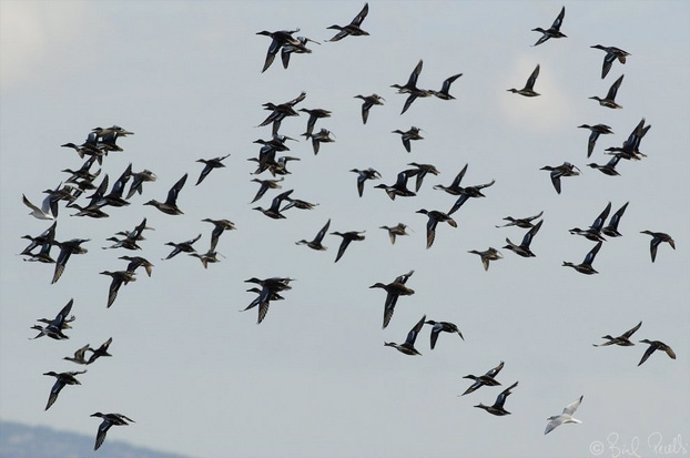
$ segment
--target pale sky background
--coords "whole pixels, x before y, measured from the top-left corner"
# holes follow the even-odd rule
[[[301,34],[322,41],[334,35],[326,26],[350,22],[364,2],[185,2],[38,2],[1,0],[0,5],[0,281],[0,416],[5,419],[95,435],[98,421],[88,416],[95,411],[120,412],[138,421],[127,428],[112,428],[107,438],[199,457],[459,457],[588,457],[590,444],[618,432],[622,446],[639,436],[641,456],[651,456],[646,437],[658,431],[667,443],[679,434],[690,451],[690,313],[690,212],[690,2],[568,2],[562,31],[569,37],[530,47],[540,36],[530,28],[550,26],[563,2],[373,2],[362,27],[372,34],[314,46],[312,55],[294,55],[286,72],[277,61],[260,74],[269,40],[255,32],[301,27]],[[50,286],[53,266],[21,261],[22,234],[36,235],[50,225],[29,216],[20,194],[38,203],[44,190],[67,178],[60,170],[82,164],[75,153],[58,145],[83,142],[90,128],[116,124],[135,132],[103,163],[112,183],[131,161],[135,172],[148,167],[159,175],[129,207],[109,209],[110,219],[69,218],[73,210],[61,208],[56,239],[90,238],[88,254],[71,258],[60,282]],[[334,116],[317,122],[337,136],[314,157],[309,142],[294,143],[289,154],[299,156],[282,188],[319,205],[314,211],[289,210],[285,221],[270,220],[247,205],[259,186],[250,182],[256,138],[269,138],[270,128],[255,128],[267,114],[259,105],[289,101],[303,90],[309,95],[298,107],[330,109]],[[115,231],[133,228],[145,216],[152,227],[140,253],[156,265],[151,279],[140,272],[135,283],[123,287],[113,307],[105,309],[109,279],[97,272],[124,269],[123,251],[100,249]],[[496,180],[483,199],[470,200],[456,215],[460,227],[439,226],[434,247],[425,250],[425,216],[413,213],[420,208],[448,210],[455,199],[431,186],[448,183],[467,162],[466,185]],[[353,168],[375,167],[388,183],[411,161],[436,164],[442,175],[427,177],[417,197],[392,201],[368,182],[363,199],[357,198]],[[605,242],[593,265],[601,274],[587,277],[560,265],[564,260],[580,263],[593,244],[568,233],[569,227],[587,227],[610,200],[614,210],[631,201],[619,229],[625,236]],[[531,247],[538,257],[528,260],[508,252],[485,273],[477,256],[466,252],[521,240],[523,229],[494,229],[504,215],[527,216],[542,210],[546,221]],[[66,387],[50,411],[43,410],[53,380],[41,373],[82,369],[62,359],[87,342],[96,347],[112,335],[111,357],[90,365],[79,387]],[[232,219],[239,230],[223,234],[217,250],[227,257],[205,271],[196,259],[182,255],[165,262],[166,242],[187,240],[202,232],[199,251],[208,247],[211,225],[199,221],[207,217]],[[296,277],[293,287],[257,327],[255,312],[237,313],[252,300],[243,279],[276,275]],[[653,126],[640,147],[648,159],[619,163],[620,177],[608,177],[584,165],[607,160],[603,148],[620,145],[643,116]],[[416,344],[422,357],[408,357],[382,345],[384,341],[400,342],[420,316],[458,323],[467,341],[444,335],[430,352],[427,326]],[[420,99],[401,117],[404,98],[388,86],[405,81],[420,57],[425,61],[418,85],[435,89],[453,73],[465,73],[451,88],[457,100]],[[507,363],[497,379],[505,386],[520,381],[505,405],[511,416],[495,417],[471,406],[493,403],[501,388],[484,388],[458,399],[470,383],[461,376],[483,373],[503,360]],[[657,353],[641,367],[636,366],[646,346],[593,348],[603,334],[621,334],[642,319],[636,338],[662,339],[677,351],[677,361]],[[29,340],[35,319],[53,316],[72,297],[77,319],[67,341]],[[315,252],[293,242],[312,237],[329,217],[334,231],[366,230],[366,241],[353,243],[339,263],[333,264],[340,238],[326,237],[327,252]],[[388,281],[412,268],[416,273],[407,283],[417,294],[401,298],[389,328],[380,330],[385,293],[367,286]],[[183,216],[169,216],[141,203],[163,197],[185,171],[191,175],[178,200]],[[584,424],[563,426],[544,438],[546,419],[583,394],[584,400],[576,415]],[[584,175],[563,180],[563,194],[557,195],[541,166],[567,160],[577,165]],[[606,80],[599,79],[604,52],[588,48],[596,43],[623,48],[632,54],[624,66],[616,62]],[[582,123],[611,125],[616,135],[601,136],[590,162],[586,157],[588,131],[576,127]],[[651,264],[645,228],[673,235],[678,250],[662,244],[656,263]],[[586,97],[605,94],[615,79],[626,74],[617,98],[623,110],[608,110]],[[535,89],[543,95],[529,100],[505,91],[522,86],[537,62],[542,68]],[[195,159],[233,154],[198,187],[193,186],[202,167]],[[407,154],[394,130],[412,126],[422,127],[424,138]],[[359,93],[385,96],[386,105],[372,108],[367,126],[361,124]],[[380,224],[408,223],[415,232],[392,247]],[[304,131],[307,117],[286,119],[280,132],[295,137]],[[269,206],[274,190],[258,204]]]

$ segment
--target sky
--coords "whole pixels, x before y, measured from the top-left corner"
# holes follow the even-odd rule
[[[690,230],[690,5],[686,2],[568,2],[562,30],[568,37],[532,47],[540,35],[530,29],[550,26],[563,2],[372,2],[362,27],[371,35],[330,42],[329,24],[347,24],[363,6],[362,2],[145,1],[43,2],[1,0],[0,9],[0,418],[94,435],[99,422],[88,416],[95,411],[123,413],[137,421],[127,428],[112,428],[107,438],[197,457],[553,457],[609,456],[638,440],[640,456],[653,456],[655,439],[690,447],[690,363],[690,252],[687,247]],[[131,162],[134,170],[152,169],[159,177],[126,207],[110,209],[111,218],[94,220],[69,216],[71,209],[60,208],[56,239],[89,238],[87,254],[71,258],[60,281],[51,286],[52,266],[22,261],[23,234],[37,235],[50,225],[28,216],[21,194],[38,204],[43,191],[68,178],[59,170],[81,166],[78,156],[60,144],[83,142],[91,128],[114,123],[136,133],[118,141],[125,151],[108,155],[102,169],[113,181]],[[317,122],[336,136],[315,157],[308,141],[291,144],[291,173],[281,185],[296,197],[319,204],[313,211],[289,210],[284,221],[270,220],[249,205],[259,185],[250,182],[258,138],[269,139],[270,127],[256,127],[267,115],[260,104],[286,102],[305,90],[308,97],[297,107],[329,109],[333,117]],[[114,232],[135,227],[146,216],[149,226],[141,253],[155,264],[153,275],[124,286],[112,308],[105,309],[110,278],[97,272],[124,269],[123,251],[100,249]],[[417,197],[392,201],[368,182],[363,198],[357,197],[353,168],[375,167],[388,185],[412,161],[434,164],[442,174],[427,177]],[[564,260],[580,263],[593,244],[567,230],[589,225],[609,201],[614,210],[630,201],[619,228],[624,237],[606,241],[594,263],[599,275],[586,276],[560,266]],[[432,249],[425,249],[425,216],[414,212],[422,208],[448,211],[455,199],[431,186],[449,183],[466,163],[465,184],[496,183],[455,213],[459,228],[440,225]],[[477,256],[466,252],[521,240],[523,229],[494,227],[506,216],[529,216],[544,210],[544,224],[531,246],[537,258],[524,259],[508,252],[485,273]],[[113,357],[96,361],[81,378],[82,386],[66,387],[53,407],[43,410],[53,380],[41,373],[82,369],[61,359],[87,343],[97,346],[111,336]],[[183,254],[165,262],[166,244],[203,236],[197,245],[204,252],[211,236],[205,218],[229,218],[238,228],[220,238],[221,262],[204,270],[198,260]],[[265,73],[260,73],[270,40],[256,31],[293,29],[321,43],[308,55],[294,55],[286,71],[277,59]],[[297,280],[258,327],[255,312],[237,313],[253,299],[243,279],[287,275]],[[620,177],[608,177],[585,165],[608,160],[602,149],[620,145],[643,117],[652,127],[640,146],[647,159],[619,164]],[[415,344],[423,356],[409,357],[383,345],[383,341],[401,342],[421,316],[458,323],[466,341],[444,334],[431,352],[426,327]],[[498,379],[504,387],[519,381],[505,405],[512,415],[497,418],[472,406],[493,403],[501,388],[485,388],[460,398],[469,383],[462,376],[483,373],[501,361],[506,364]],[[456,100],[421,99],[400,116],[405,98],[388,86],[405,82],[419,59],[425,60],[418,86],[437,90],[449,75],[464,73],[450,88]],[[604,334],[618,335],[643,320],[635,339],[660,339],[675,348],[676,361],[658,353],[637,368],[645,346],[593,348]],[[76,318],[69,340],[30,339],[35,319],[54,316],[71,297]],[[400,298],[390,326],[380,329],[385,292],[367,287],[410,271],[414,295]],[[293,242],[312,238],[330,217],[332,231],[366,230],[366,240],[352,243],[342,259],[334,265],[339,237],[325,237],[326,252],[315,252]],[[177,201],[185,215],[168,216],[142,203],[161,199],[184,172],[190,176]],[[565,425],[544,437],[545,420],[582,395],[578,425]],[[577,164],[583,175],[563,179],[563,193],[557,196],[542,165]],[[616,62],[605,80],[599,78],[604,53],[589,47],[597,43],[631,52],[625,66]],[[611,125],[615,134],[600,137],[590,162],[586,157],[588,131],[576,127],[582,123]],[[626,75],[617,97],[621,110],[602,108],[588,96],[603,96],[621,73]],[[662,244],[655,264],[650,262],[648,229],[673,235],[677,249]],[[200,186],[193,186],[203,166],[194,161],[229,154],[225,169],[214,170]],[[537,63],[542,67],[535,88],[542,96],[528,99],[505,90],[522,86]],[[393,130],[421,126],[424,138],[407,153]],[[363,126],[357,94],[384,96]],[[380,225],[408,224],[414,232],[391,245]],[[284,120],[281,133],[297,138],[305,129],[306,116]],[[266,208],[275,190],[258,202]]]

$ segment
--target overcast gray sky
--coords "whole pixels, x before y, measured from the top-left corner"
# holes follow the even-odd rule
[[[138,423],[109,431],[110,439],[202,457],[432,456],[523,457],[590,457],[590,444],[618,432],[621,447],[640,437],[640,456],[653,456],[646,439],[658,431],[667,443],[679,434],[690,451],[689,289],[690,171],[690,5],[686,2],[568,2],[562,30],[568,37],[531,47],[540,35],[529,29],[550,26],[563,2],[372,2],[363,26],[371,35],[312,45],[312,55],[294,55],[287,71],[277,62],[260,74],[270,39],[254,33],[300,27],[300,34],[321,41],[333,36],[327,25],[348,23],[362,7],[363,1],[321,2],[38,2],[1,0],[0,5],[0,281],[0,415],[5,419],[95,435],[98,422],[87,415],[97,411],[125,413]],[[109,155],[103,166],[113,182],[131,161],[135,172],[148,167],[159,175],[129,207],[111,209],[109,219],[70,218],[70,209],[61,209],[56,238],[90,237],[87,255],[72,257],[60,282],[50,286],[52,266],[21,261],[22,234],[36,235],[50,225],[29,216],[20,194],[40,203],[41,191],[67,178],[59,170],[82,163],[62,142],[82,143],[91,127],[116,124],[136,132],[118,142],[126,151]],[[247,158],[259,152],[252,140],[270,137],[270,128],[255,128],[267,116],[260,104],[286,102],[305,90],[308,97],[298,107],[330,109],[334,116],[318,122],[337,136],[314,157],[309,142],[294,143],[290,154],[301,157],[282,186],[297,197],[321,204],[312,211],[289,210],[286,221],[271,221],[248,204],[257,189]],[[145,216],[152,227],[140,253],[156,265],[151,279],[140,273],[136,282],[122,288],[113,307],[105,309],[109,279],[97,272],[124,269],[118,250],[101,250],[112,233],[134,227]],[[643,116],[653,126],[640,147],[648,159],[619,163],[620,177],[608,177],[585,166],[588,133],[579,124],[608,123],[616,134],[601,137],[591,160],[604,163],[603,148],[620,145]],[[436,164],[442,175],[427,178],[417,197],[392,201],[369,184],[359,200],[352,168],[375,167],[388,183],[411,161]],[[588,226],[610,200],[614,210],[631,201],[619,228],[625,236],[605,242],[594,264],[600,275],[585,276],[561,266],[562,260],[581,262],[592,243],[567,233],[571,226]],[[497,183],[457,212],[458,229],[440,225],[433,248],[425,250],[425,217],[414,212],[421,208],[447,210],[455,200],[431,186],[448,183],[467,162],[466,184]],[[523,230],[494,228],[504,216],[531,216],[543,210],[545,223],[531,246],[538,257],[526,260],[508,252],[486,272],[470,250],[504,246],[505,236],[518,243]],[[95,347],[112,335],[111,358],[90,365],[79,387],[66,387],[50,411],[42,411],[53,381],[42,372],[80,369],[61,359],[88,342]],[[166,242],[187,240],[201,233],[200,250],[208,246],[211,225],[199,221],[207,217],[232,219],[238,230],[223,235],[217,249],[226,257],[205,271],[196,259],[182,255],[165,262]],[[252,300],[243,279],[276,275],[296,277],[293,287],[257,327],[255,312],[237,313]],[[400,342],[420,316],[458,323],[466,341],[443,335],[434,351],[428,349],[428,327],[416,343],[423,357],[408,357],[382,345],[384,341]],[[458,399],[470,383],[461,376],[483,373],[503,360],[507,363],[498,378],[505,386],[521,382],[505,405],[511,415],[497,418],[471,406],[493,403],[501,388],[485,388]],[[388,85],[405,82],[420,57],[425,63],[418,85],[438,90],[444,78],[462,71],[451,90],[458,100],[421,99],[400,117],[404,99]],[[642,319],[636,338],[662,339],[677,351],[676,362],[659,353],[636,368],[646,346],[593,348],[603,334],[621,334]],[[29,340],[34,319],[53,316],[72,297],[77,319],[67,341]],[[293,242],[312,237],[329,217],[335,231],[366,230],[366,241],[352,243],[342,260],[333,264],[340,238],[326,237],[327,252],[315,252]],[[385,293],[367,288],[413,269],[413,296],[400,298],[390,327],[380,330]],[[191,175],[178,200],[183,216],[166,216],[142,202],[164,198],[171,185],[186,172]],[[546,419],[583,394],[584,400],[576,415],[584,424],[564,426],[544,437]],[[563,193],[557,196],[543,167],[568,161],[582,168],[583,176],[563,179]],[[598,43],[627,50],[632,56],[600,80],[603,52],[588,47]],[[603,94],[620,74],[626,74],[617,98],[623,110],[607,110],[586,97]],[[357,95],[375,92],[387,99],[362,126]],[[193,161],[228,154],[227,168],[213,171],[199,187],[192,186],[203,166]],[[648,229],[673,235],[678,250],[662,244],[656,263],[650,263]],[[407,154],[394,130],[412,126],[422,127],[424,138]],[[408,223],[415,233],[391,246],[380,224]],[[542,66],[531,100],[505,91],[522,86],[536,64]],[[297,138],[307,125],[305,116],[285,120],[280,132]],[[274,192],[259,203],[267,207]]]

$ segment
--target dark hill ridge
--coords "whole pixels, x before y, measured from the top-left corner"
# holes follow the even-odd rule
[[[39,426],[30,426],[19,423],[4,421],[0,421],[0,458],[133,458],[187,458],[182,455],[172,454],[130,445],[124,442],[110,439],[95,453],[93,449],[97,425],[94,421],[94,437],[75,433],[59,431],[51,428]]]

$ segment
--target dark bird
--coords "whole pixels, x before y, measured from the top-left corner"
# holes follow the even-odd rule
[[[307,109],[303,108],[297,111],[305,112],[309,114],[306,131],[302,135],[308,138],[312,135],[315,124],[318,119],[330,117],[331,116],[331,112],[327,110],[318,108],[314,109]]]
[[[615,169],[621,158],[621,155],[614,155],[606,164],[602,165],[594,163],[588,163],[587,165],[592,168],[598,170],[604,174],[610,176],[618,176],[621,174]]]
[[[214,252],[218,242],[220,236],[227,230],[235,230],[235,224],[231,221],[226,219],[222,219],[216,220],[210,218],[206,218],[200,221],[210,223],[214,225],[211,235],[211,241],[209,251]]]
[[[590,136],[589,134],[588,144],[587,157],[590,157],[594,149],[596,142],[600,135],[607,134],[614,134],[610,126],[603,124],[590,125],[586,124],[583,124],[577,127],[580,128],[584,128],[590,130]]]
[[[124,415],[116,413],[111,413],[105,414],[98,412],[91,415],[93,417],[99,417],[103,420],[99,426],[95,443],[94,450],[97,450],[103,443],[106,437],[107,432],[111,426],[122,426],[129,425],[129,422],[135,423],[134,421]]]
[[[173,186],[169,191],[165,202],[162,203],[155,200],[151,200],[143,205],[152,205],[162,212],[171,215],[179,215],[183,213],[178,207],[176,202],[180,192],[186,181],[188,175],[186,172]]]
[[[221,168],[226,166],[221,162],[225,159],[231,155],[229,154],[227,155],[206,160],[207,159],[199,159],[195,162],[203,163],[205,164],[204,168],[201,173],[196,183],[198,186],[214,168]]]
[[[111,336],[107,341],[102,344],[99,348],[95,349],[89,349],[92,353],[92,354],[86,364],[91,364],[101,357],[111,357],[112,355],[108,353],[109,346],[110,346],[113,340]]]
[[[88,250],[80,245],[91,240],[89,239],[72,239],[64,242],[54,242],[60,249],[60,251],[55,266],[54,274],[51,283],[52,284],[56,283],[60,278],[64,271],[67,262],[72,254],[85,254]]]
[[[504,409],[504,405],[507,398],[512,392],[511,390],[517,386],[519,382],[515,382],[514,384],[507,388],[499,394],[494,404],[490,406],[486,406],[481,403],[473,407],[481,408],[485,410],[492,415],[501,416],[508,415],[512,413]]]
[[[408,177],[415,176],[415,192],[418,192],[422,185],[423,181],[427,174],[431,174],[436,176],[440,174],[439,170],[435,166],[431,164],[425,164],[413,162],[406,164],[415,167],[415,169],[410,169],[408,172]]]
[[[675,243],[671,236],[665,233],[659,232],[654,232],[647,230],[643,231],[640,232],[646,234],[652,236],[652,240],[650,242],[650,249],[651,259],[654,263],[659,245],[663,242],[668,243],[675,251]]]
[[[458,334],[463,341],[464,339],[462,333],[454,323],[442,321],[438,322],[431,320],[429,320],[424,323],[433,326],[430,335],[430,347],[432,351],[435,348],[436,342],[440,333],[442,332],[453,333]]]
[[[291,289],[290,282],[295,279],[282,277],[274,277],[263,279],[253,277],[245,281],[245,282],[258,284],[262,288],[258,290],[258,296],[242,311],[246,311],[257,306],[258,306],[258,315],[257,324],[260,324],[264,319],[268,311],[271,300],[279,300],[284,298],[279,293],[283,291]],[[257,288],[252,288],[247,292],[256,292]]]
[[[452,227],[457,228],[457,222],[451,217],[447,214],[440,211],[435,210],[429,211],[425,209],[419,209],[416,213],[424,214],[428,216],[427,227],[426,248],[429,249],[433,245],[435,238],[436,227],[439,222],[444,222],[448,223]]]
[[[498,228],[502,227],[515,226],[528,229],[535,225],[531,222],[535,219],[539,218],[543,215],[543,211],[541,211],[536,215],[523,218],[516,218],[509,216],[502,218],[509,223],[499,226],[495,226]]]
[[[256,179],[256,178],[251,180],[253,182],[259,183],[260,187],[253,199],[250,203],[253,203],[257,201],[265,194],[268,189],[280,189],[281,187],[280,183],[285,179],[281,178],[276,180],[272,179],[265,179],[267,180]]]
[[[539,39],[533,46],[538,46],[546,41],[551,38],[563,38],[567,36],[559,31],[562,24],[565,13],[565,7],[563,6],[559,14],[552,24],[550,28],[545,30],[539,27],[531,30],[533,31],[537,31],[542,33],[542,35]]]
[[[33,260],[48,263],[56,262],[50,257],[50,250],[54,244],[57,221],[55,221],[50,227],[37,236],[25,235],[20,238],[30,240],[31,243],[23,249],[20,255],[25,256],[30,256]],[[39,247],[41,247],[39,254],[33,254],[32,251]]]
[[[397,225],[391,227],[387,226],[381,226],[378,228],[387,230],[391,244],[395,244],[396,238],[398,236],[403,236],[410,235],[406,231],[408,226],[402,223],[398,223]]]
[[[626,57],[630,55],[629,53],[623,50],[616,47],[607,47],[598,44],[589,47],[591,48],[598,49],[604,51],[606,54],[604,58],[602,67],[601,78],[604,79],[609,72],[611,68],[614,61],[617,60],[622,64],[626,64]]]
[[[640,143],[651,127],[651,125],[645,125],[646,121],[643,117],[628,137],[621,147],[612,147],[606,148],[606,154],[611,154],[627,160],[637,160],[647,156],[639,150]]]
[[[562,265],[574,268],[577,272],[588,275],[594,274],[598,273],[591,265],[596,255],[600,249],[603,242],[599,241],[587,254],[584,260],[581,264],[576,265],[570,262],[564,261]]]
[[[321,143],[328,143],[336,141],[333,135],[328,129],[322,128],[319,132],[311,135],[313,150],[315,155],[319,153]]]
[[[380,184],[373,187],[379,189],[384,189],[388,196],[391,200],[395,200],[395,197],[409,197],[414,196],[417,194],[407,188],[407,182],[410,175],[416,174],[416,171],[412,170],[406,170],[398,173],[397,178],[395,184],[392,185]]]
[[[400,134],[405,149],[409,154],[411,151],[411,140],[420,140],[424,138],[420,134],[421,129],[417,127],[413,126],[409,130],[405,131],[397,130],[392,131],[392,133]]]
[[[76,378],[76,376],[87,372],[85,369],[84,371],[72,372],[67,372],[57,373],[53,371],[47,372],[42,375],[44,375],[56,377],[56,380],[51,389],[48,401],[46,405],[45,410],[49,409],[57,399],[60,392],[66,385],[82,385]]]
[[[639,340],[640,343],[645,343],[649,345],[649,346],[643,355],[638,365],[639,366],[643,364],[656,350],[664,351],[671,359],[676,359],[676,355],[669,345],[657,340],[651,341],[647,339]]]
[[[369,288],[381,288],[385,290],[387,294],[384,307],[383,328],[385,329],[389,323],[393,315],[396,304],[399,296],[406,296],[414,294],[415,291],[405,286],[407,280],[411,277],[415,270],[411,270],[410,272],[396,277],[394,281],[388,284],[376,283]]]
[[[449,211],[447,215],[451,215],[455,212],[470,198],[486,197],[481,191],[483,189],[491,186],[495,184],[495,180],[490,181],[490,182],[483,184],[464,187],[459,187],[460,193],[458,198],[454,204]]]
[[[274,137],[278,136],[278,131],[283,120],[287,117],[299,116],[299,114],[293,107],[306,98],[306,92],[302,91],[297,97],[287,102],[279,104],[275,104],[270,102],[265,103],[262,105],[265,110],[271,111],[271,113],[265,120],[260,123],[258,127],[261,127],[272,123],[272,134]]]
[[[218,253],[212,249],[208,249],[210,250],[205,253],[201,254],[194,252],[187,255],[198,258],[201,262],[204,268],[207,269],[208,264],[215,263],[219,262]]]
[[[381,175],[378,171],[372,168],[371,168],[361,170],[357,169],[351,169],[350,172],[358,173],[357,182],[357,189],[359,197],[363,196],[364,189],[364,185],[365,181],[369,180],[380,179]]]
[[[286,200],[294,190],[289,190],[278,195],[272,200],[272,204],[268,209],[264,209],[261,207],[254,207],[253,209],[261,212],[265,215],[273,219],[284,219],[285,217],[281,212],[280,206],[284,200]]]
[[[326,28],[328,29],[339,30],[329,41],[333,42],[338,41],[349,35],[356,36],[364,36],[370,34],[362,29],[361,28],[361,24],[367,15],[368,13],[368,3],[365,3],[363,8],[347,26],[332,25]]]
[[[642,326],[642,320],[638,324],[621,335],[617,337],[613,337],[610,335],[601,336],[608,341],[598,345],[593,343],[593,346],[597,347],[614,345],[623,346],[632,346],[635,344],[629,340],[632,335]]]
[[[554,187],[558,194],[562,193],[561,192],[561,177],[576,176],[580,174],[580,170],[575,166],[569,162],[565,162],[561,165],[557,166],[546,166],[539,168],[542,170],[550,171],[550,175],[551,181]]]
[[[329,219],[326,224],[322,227],[316,235],[313,240],[309,241],[305,240],[301,240],[295,243],[298,245],[306,245],[310,248],[314,250],[320,251],[324,251],[328,248],[321,243],[329,228],[331,220]]]
[[[334,262],[338,262],[351,242],[354,241],[363,241],[366,237],[363,235],[366,231],[350,231],[345,233],[337,232],[331,232],[331,235],[337,235],[343,238],[342,239]]]
[[[154,265],[144,258],[139,256],[120,256],[118,259],[126,260],[129,261],[126,270],[131,273],[135,273],[136,269],[140,267],[144,268],[148,276],[151,277],[152,269]]]
[[[520,245],[516,245],[511,242],[507,237],[506,239],[507,245],[502,248],[510,250],[523,257],[533,257],[536,255],[530,250],[530,245],[534,237],[539,230],[543,223],[543,220],[541,220],[525,234]]]
[[[408,81],[403,85],[397,84],[392,84],[390,87],[398,89],[398,93],[403,94],[407,93],[408,94],[416,90],[418,90],[417,85],[417,81],[420,74],[423,68],[423,60],[420,59],[411,73],[408,78]]]
[[[371,107],[375,105],[383,105],[384,98],[374,93],[368,96],[358,95],[354,97],[363,100],[361,111],[361,116],[364,124],[366,124],[369,114]]]
[[[424,324],[425,324],[426,316],[425,314],[421,319],[409,332],[404,343],[403,344],[399,344],[392,342],[384,342],[384,346],[390,346],[396,349],[400,352],[407,355],[421,355],[414,346],[415,341]]]
[[[461,170],[454,178],[452,182],[449,186],[445,186],[440,184],[434,186],[433,189],[442,190],[452,195],[461,195],[464,188],[460,186],[460,184],[466,173],[468,167],[467,163]]]
[[[168,260],[175,256],[181,252],[190,253],[196,252],[192,245],[201,238],[201,234],[198,234],[195,238],[181,243],[167,242],[165,245],[174,247],[172,252],[166,257],[162,260]]]
[[[509,89],[506,91],[519,94],[528,97],[533,97],[541,95],[534,91],[534,85],[539,74],[540,68],[538,64],[529,77],[526,83],[524,88],[518,90],[514,88]]]
[[[452,76],[443,81],[441,91],[430,91],[434,96],[440,99],[445,100],[452,100],[456,98],[449,93],[451,84],[457,79],[464,74],[460,73]]]
[[[64,361],[65,360],[71,361],[77,364],[84,365],[89,364],[85,357],[87,351],[91,348],[89,344],[86,345],[76,350],[73,357],[63,357]]]
[[[108,205],[118,207],[126,206],[130,204],[123,197],[125,187],[132,175],[132,166],[131,162],[125,170],[113,185],[110,193],[103,195],[102,201],[97,203],[97,205]]]
[[[101,274],[110,276],[112,279],[110,284],[108,297],[107,308],[109,308],[114,302],[117,297],[120,288],[123,284],[127,284],[130,282],[136,281],[135,274],[130,271],[126,270],[124,271],[113,271],[115,272],[105,271],[99,273]]]
[[[311,210],[315,208],[315,207],[319,205],[318,203],[311,203],[307,201],[300,199],[295,199],[288,197],[284,198],[288,202],[281,210],[283,212],[291,208],[297,208],[303,210]]]
[[[606,240],[601,236],[601,231],[606,220],[607,219],[611,209],[611,202],[609,202],[605,208],[597,217],[589,228],[585,230],[581,229],[578,227],[569,230],[569,234],[580,235],[590,240],[596,242]]]
[[[296,38],[291,34],[299,32],[299,28],[294,30],[283,30],[272,32],[264,30],[256,33],[258,35],[262,35],[270,37],[272,40],[267,52],[263,68],[262,69],[262,73],[266,71],[272,64],[278,52],[283,46],[288,45],[299,48],[300,47],[304,48],[305,46]]]
[[[282,46],[281,51],[281,58],[283,66],[286,70],[288,68],[291,55],[294,54],[308,54],[313,51],[306,46],[310,42],[320,45],[322,43],[303,36],[298,36],[295,40],[291,40],[287,42]]]
[[[597,100],[601,106],[613,109],[618,109],[623,107],[615,102],[615,98],[618,90],[623,80],[624,76],[625,75],[621,75],[613,84],[610,88],[605,98],[601,98],[597,96],[588,97],[590,99]]]
[[[157,178],[156,174],[147,169],[145,169],[140,172],[132,173],[132,183],[130,184],[130,188],[126,197],[126,199],[130,199],[135,193],[143,194],[143,182],[155,182]]]
[[[68,302],[52,320],[45,319],[40,319],[36,321],[48,324],[44,327],[40,326],[31,327],[41,332],[31,340],[41,337],[45,335],[56,340],[68,339],[69,337],[62,333],[63,330],[70,328],[69,322],[74,321],[75,316],[69,317],[73,304],[73,299],[70,299]]]
[[[471,250],[467,252],[478,255],[479,255],[485,271],[488,271],[490,262],[491,261],[502,259],[502,255],[499,251],[492,247],[491,247],[484,251]]]
[[[621,218],[625,212],[629,203],[630,202],[626,202],[623,206],[616,211],[609,221],[609,224],[602,229],[602,233],[609,237],[617,237],[623,235],[618,232],[618,227]]]
[[[460,396],[463,396],[471,393],[483,386],[497,386],[501,385],[500,382],[496,381],[495,378],[504,366],[504,362],[502,361],[495,367],[486,372],[484,375],[478,377],[471,374],[463,377],[464,378],[474,380],[474,383]]]

